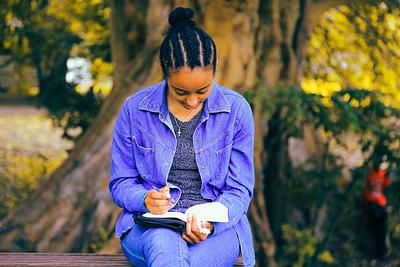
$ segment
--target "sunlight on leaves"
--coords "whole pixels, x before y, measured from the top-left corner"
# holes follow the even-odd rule
[[[54,128],[50,119],[42,114],[37,115],[0,115],[0,143],[4,144],[0,150],[0,186],[2,189],[0,193],[0,217],[7,213],[11,209],[16,207],[34,191],[68,156],[66,150],[72,148],[72,143],[61,138],[62,130]]]

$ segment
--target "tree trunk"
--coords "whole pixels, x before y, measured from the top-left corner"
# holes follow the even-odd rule
[[[31,251],[84,252],[92,250],[91,244],[104,241],[104,233],[111,238],[120,211],[112,201],[107,186],[109,175],[109,153],[113,127],[116,116],[125,98],[137,90],[161,80],[161,69],[158,63],[158,50],[163,37],[162,32],[166,29],[168,13],[177,5],[191,6],[195,10],[196,22],[214,38],[218,49],[219,62],[215,80],[242,93],[248,90],[262,91],[267,89],[263,84],[275,85],[279,83],[298,84],[305,58],[305,51],[311,30],[321,13],[331,5],[314,4],[311,0],[289,1],[266,0],[254,1],[207,1],[199,0],[187,1],[157,0],[141,1],[128,0],[122,1],[111,1],[112,52],[114,65],[114,87],[101,109],[99,114],[92,126],[77,143],[69,158],[51,175],[46,183],[27,201],[0,222],[0,250],[5,251]],[[251,218],[258,261],[261,266],[276,266],[274,255],[276,249],[274,235],[278,234],[281,223],[285,221],[285,206],[284,197],[286,180],[285,165],[288,161],[287,150],[287,138],[274,129],[267,130],[267,121],[261,113],[261,104],[255,100],[253,107],[256,125],[255,156],[256,181],[255,194],[249,213]],[[280,137],[280,145],[265,152],[265,141]],[[256,86],[256,80],[261,80],[261,86]],[[283,116],[285,112],[281,111],[277,116]]]

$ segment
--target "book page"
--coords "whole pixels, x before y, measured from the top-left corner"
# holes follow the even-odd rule
[[[181,220],[185,222],[187,221],[187,215],[183,213],[179,212],[167,212],[163,214],[157,214],[147,213],[143,214],[144,217],[153,218],[176,218]]]
[[[222,204],[218,202],[208,202],[210,203],[206,203],[193,206],[186,210],[185,214],[189,215],[190,214],[194,214],[199,222],[201,221],[220,222],[228,222],[229,220],[227,207]]]

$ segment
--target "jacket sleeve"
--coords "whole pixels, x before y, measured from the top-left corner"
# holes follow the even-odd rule
[[[115,123],[110,154],[111,158],[110,175],[110,179],[108,185],[113,201],[120,207],[130,212],[146,212],[147,210],[144,205],[144,199],[147,191],[141,183],[142,180],[137,170],[133,152],[130,117],[128,108],[129,97],[125,102],[121,110]]]
[[[229,219],[229,223],[214,223],[214,231],[212,236],[217,234],[236,224],[247,211],[253,194],[254,184],[254,118],[249,104],[244,100],[238,118],[235,123],[235,134],[233,140],[231,156],[229,164],[228,173],[226,179],[226,184],[222,194],[217,200],[228,208]]]

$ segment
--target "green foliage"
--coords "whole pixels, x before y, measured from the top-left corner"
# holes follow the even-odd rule
[[[318,240],[313,233],[313,228],[308,228],[301,230],[296,228],[289,224],[282,225],[282,230],[284,242],[283,251],[281,263],[284,266],[302,267],[303,266],[312,266],[314,256],[317,248]],[[317,258],[319,263],[332,264],[336,261],[328,250],[326,250],[319,254]]]
[[[94,253],[102,249],[109,241],[112,236],[114,232],[112,230],[110,235],[110,232],[102,226],[98,229],[97,233],[98,241],[90,244],[90,252],[92,252]]]
[[[398,126],[400,119],[400,110],[384,104],[383,100],[385,96],[375,90],[347,89],[335,93],[327,97],[315,94],[308,94],[299,88],[279,86],[272,88],[267,86],[259,85],[262,89],[246,96],[253,106],[258,103],[263,107],[263,116],[269,120],[269,126],[288,142],[290,138],[302,138],[307,127],[320,137],[318,150],[305,161],[296,165],[286,164],[289,206],[288,213],[296,212],[298,217],[289,217],[290,224],[282,227],[284,246],[280,259],[286,266],[314,266],[332,263],[332,260],[340,266],[355,264],[363,255],[356,242],[349,242],[361,240],[357,236],[361,231],[354,231],[351,225],[362,224],[364,220],[360,211],[361,194],[364,180],[368,173],[368,163],[371,159],[386,157],[392,171],[398,174],[400,159],[400,130]],[[346,155],[334,152],[338,147],[347,150],[351,146],[355,146],[360,152],[359,164],[351,164]],[[398,184],[394,183],[392,190],[387,192],[390,200],[397,195]],[[319,218],[321,212],[326,212],[326,218],[322,226]],[[315,234],[317,226],[322,234],[317,238]],[[393,217],[400,212],[397,206],[393,211]],[[396,234],[397,225],[392,225],[391,229]],[[277,139],[269,142],[282,142]],[[346,170],[350,173],[345,178]],[[352,139],[347,138],[351,133]]]
[[[308,229],[300,230],[295,228],[288,224],[283,224],[282,229],[283,237],[285,241],[285,244],[282,250],[283,252],[282,258],[283,258],[282,262],[284,266],[302,267],[308,265],[311,261],[316,249],[316,245],[318,240],[313,236],[312,229]]]

